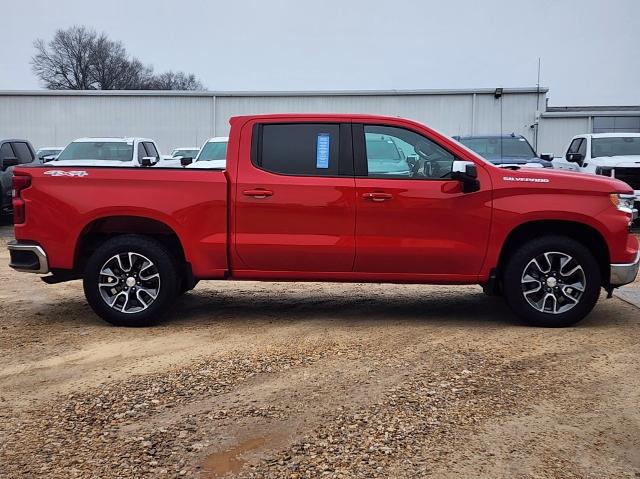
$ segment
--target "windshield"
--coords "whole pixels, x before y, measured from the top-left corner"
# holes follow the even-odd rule
[[[177,149],[172,152],[172,157],[188,157],[195,158],[197,155],[199,151],[198,149]]]
[[[478,154],[490,160],[506,158],[521,158],[526,159],[535,158],[536,154],[525,138],[517,137],[510,137],[502,138],[499,137],[495,138],[463,138],[458,141]]]
[[[227,146],[228,142],[209,142],[203,147],[195,161],[203,161],[222,160],[226,160]]]
[[[133,157],[133,145],[125,142],[75,142],[68,145],[56,159],[60,161],[65,160],[96,160],[127,161],[132,161]]]
[[[604,138],[592,138],[591,155],[593,158],[598,157],[621,156],[634,155],[640,155],[640,137],[608,137]]]

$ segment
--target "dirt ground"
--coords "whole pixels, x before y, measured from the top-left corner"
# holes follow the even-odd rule
[[[618,299],[602,300],[591,315],[577,327],[557,330],[523,327],[500,300],[483,296],[479,287],[444,287],[353,284],[237,283],[205,282],[179,300],[160,325],[146,329],[116,329],[98,319],[85,303],[79,281],[48,287],[35,276],[10,271],[5,245],[12,233],[10,227],[1,227],[0,240],[0,478],[37,477],[202,477],[339,477],[636,478],[640,476],[640,310]]]

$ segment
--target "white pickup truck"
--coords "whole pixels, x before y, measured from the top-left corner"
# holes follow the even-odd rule
[[[574,136],[569,144],[564,158],[557,158],[553,160],[554,167],[587,173],[614,177],[628,183],[634,190],[636,208],[640,202],[640,133],[595,133]]]
[[[198,154],[192,162],[186,166],[186,168],[203,169],[224,169],[226,165],[226,156],[229,137],[214,137],[207,140],[203,145]]]
[[[154,141],[146,138],[111,138],[82,138],[75,140],[65,147],[55,160],[47,163],[47,166],[106,166],[129,167],[152,166],[158,163],[162,158]]]

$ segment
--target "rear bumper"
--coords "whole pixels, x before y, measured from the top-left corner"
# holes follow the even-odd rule
[[[15,270],[21,272],[27,272],[39,274],[45,274],[49,272],[48,259],[46,254],[41,246],[33,244],[20,243],[17,241],[12,241],[8,243],[8,249],[10,253],[10,262],[9,266]]]
[[[637,276],[640,265],[640,249],[637,254],[634,262],[627,264],[610,264],[610,284],[615,287],[624,285],[633,282]]]

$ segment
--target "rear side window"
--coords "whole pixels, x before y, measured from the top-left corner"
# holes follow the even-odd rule
[[[21,164],[33,162],[34,158],[32,155],[31,151],[27,144],[23,142],[14,142],[13,145],[14,150]]]
[[[255,151],[253,157],[254,164],[262,169],[275,173],[289,175],[320,176],[339,176],[340,138],[340,125],[336,124],[265,124],[253,131],[258,137],[254,147]]]
[[[11,143],[4,143],[0,148],[0,158],[3,159],[16,157],[11,147]]]

